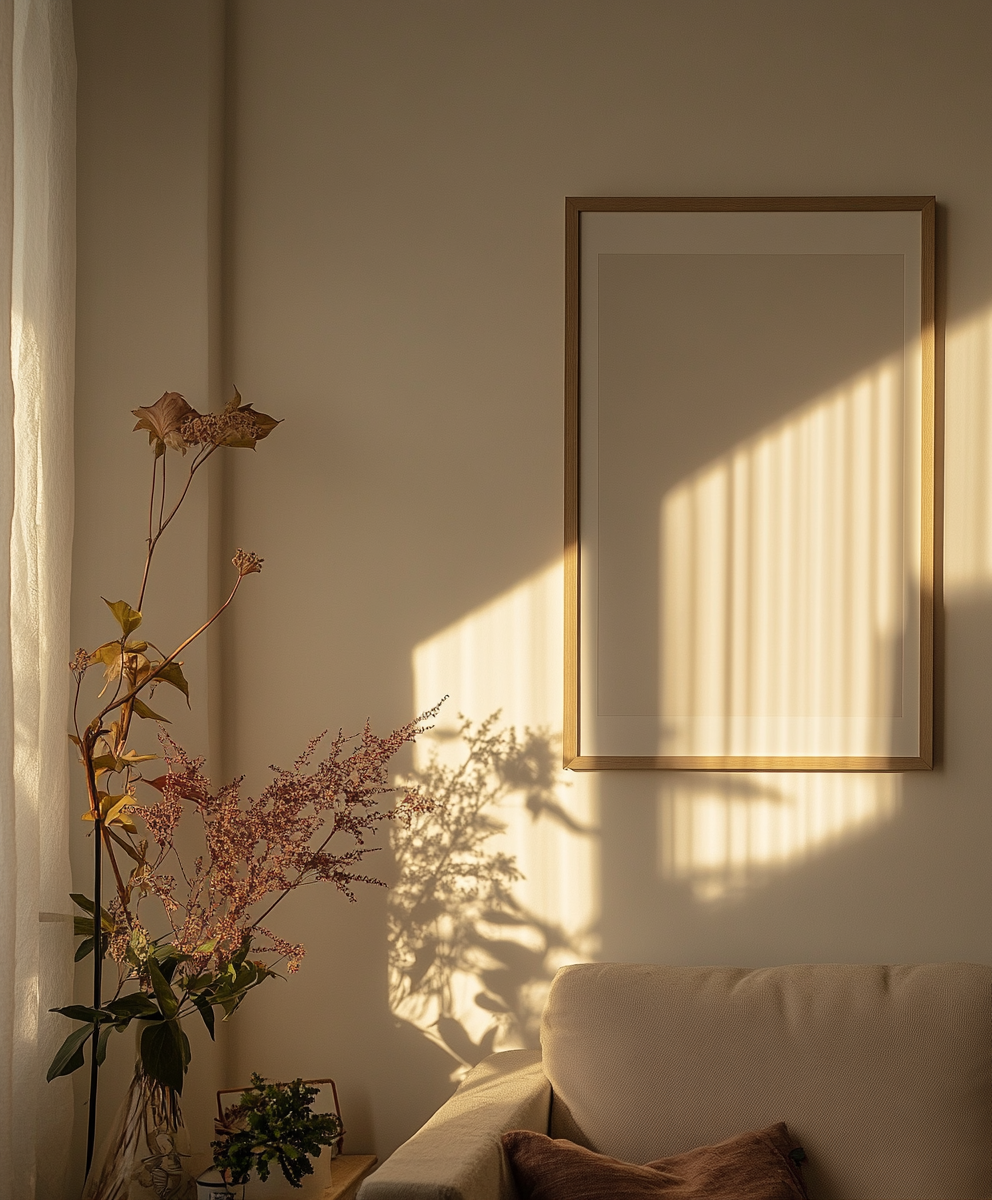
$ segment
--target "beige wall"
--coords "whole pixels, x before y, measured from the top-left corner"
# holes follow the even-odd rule
[[[946,652],[940,685],[942,765],[933,773],[893,777],[678,777],[613,773],[557,788],[566,819],[506,804],[509,844],[525,872],[527,901],[547,924],[575,925],[572,954],[678,963],[975,959],[992,958],[992,812],[988,791],[992,555],[989,480],[992,324],[992,170],[987,132],[992,86],[992,9],[980,0],[816,0],[481,0],[234,0],[224,49],[219,5],[83,0],[76,8],[80,77],[80,210],[76,643],[98,637],[96,594],[127,586],[95,521],[120,491],[142,496],[143,450],[129,441],[127,410],[173,388],[207,404],[227,382],[286,423],[253,455],[240,451],[185,526],[195,583],[181,590],[163,569],[163,596],[205,606],[209,565],[242,544],[266,557],[214,654],[212,733],[201,662],[198,719],[183,734],[255,783],[327,725],[392,727],[443,690],[475,720],[502,703],[506,722],[560,723],[560,699],[545,682],[555,660],[562,480],[563,196],[619,194],[937,194],[947,330]],[[217,1078],[333,1074],[339,1081],[352,1150],[389,1154],[451,1091],[452,1056],[389,1010],[385,895],[367,889],[353,907],[329,891],[310,890],[282,906],[280,931],[305,940],[310,954],[297,978],[261,989],[238,1015],[214,1073],[200,1047],[189,1086],[200,1115]],[[133,545],[140,536],[140,506],[120,518]],[[216,120],[226,88],[225,156]],[[386,849],[377,868],[394,878]]]

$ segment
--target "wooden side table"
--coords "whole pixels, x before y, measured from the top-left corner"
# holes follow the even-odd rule
[[[376,1155],[339,1155],[330,1162],[331,1185],[323,1191],[323,1200],[353,1200],[362,1181],[371,1173],[377,1162]]]

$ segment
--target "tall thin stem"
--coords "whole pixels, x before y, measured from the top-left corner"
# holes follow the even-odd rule
[[[162,471],[160,491],[158,522],[160,529],[162,526],[164,507],[167,493],[166,470],[168,455],[162,455]]]
[[[163,488],[156,533],[152,535],[150,530],[146,557],[137,605],[138,612],[141,609],[149,575],[150,566],[155,549],[160,538],[180,508],[189,490],[196,472],[219,447],[215,444],[210,444],[209,448],[199,450],[192,461],[188,477],[182,492],[167,517],[163,521],[165,473],[163,468],[162,484]],[[155,469],[153,465],[153,489],[155,481]]]
[[[137,684],[122,697],[114,700],[100,711],[96,720],[102,722],[103,717],[115,708],[126,704],[137,696],[140,691],[160,676],[162,670],[174,661],[180,653],[213,624],[232,602],[244,576],[240,574],[228,598],[213,615],[204,624],[185,640]]]
[[[133,930],[131,915],[127,903],[127,890],[123,881],[109,835],[110,830],[101,820],[100,825],[101,835],[106,846],[114,875],[124,917],[128,928]]]
[[[94,936],[93,995],[93,1009],[100,1009],[102,1002],[103,934],[102,923],[102,819],[97,809],[94,825],[93,895],[94,899],[93,920]],[[95,1022],[91,1042],[91,1053],[86,1161],[86,1170],[88,1174],[92,1161],[95,1143],[98,1078],[99,1065],[97,1057],[100,1026]]]
[[[154,510],[157,476],[157,469],[159,457],[163,457],[156,454],[153,459],[153,468],[149,503],[148,526],[148,537],[147,542],[150,546],[153,536],[153,530]]]

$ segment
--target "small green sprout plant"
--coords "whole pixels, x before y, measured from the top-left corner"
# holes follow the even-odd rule
[[[236,1105],[224,1111],[223,1120],[216,1125],[220,1138],[213,1142],[214,1164],[229,1184],[244,1184],[253,1170],[261,1181],[267,1180],[271,1163],[278,1162],[287,1181],[295,1188],[302,1187],[302,1178],[313,1173],[311,1157],[320,1157],[322,1146],[331,1146],[344,1132],[339,1117],[333,1113],[313,1113],[312,1106],[320,1089],[304,1084],[301,1078],[287,1084],[267,1084],[263,1077],[253,1072],[251,1079],[252,1087],[244,1091]]]

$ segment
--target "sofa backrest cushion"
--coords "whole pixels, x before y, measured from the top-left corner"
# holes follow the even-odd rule
[[[992,967],[955,963],[901,966],[803,965],[759,969],[674,967],[624,964],[585,964],[562,968],[552,985],[542,1023],[544,1066],[554,1092],[551,1135],[577,1138],[593,1150],[639,1164],[784,1120],[810,1156],[804,1171],[812,1200],[946,1200],[992,1196]]]

